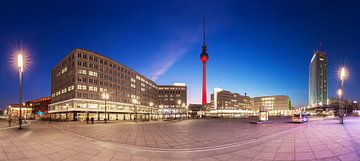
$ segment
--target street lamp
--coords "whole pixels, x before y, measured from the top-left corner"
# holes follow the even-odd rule
[[[182,106],[182,108],[186,108],[186,119],[188,119],[188,105],[187,107],[185,103],[183,103]]]
[[[25,111],[24,122],[26,122],[27,116],[28,104],[27,106],[25,102],[22,103],[24,104],[22,104],[25,109]]]
[[[107,123],[107,119],[106,116],[107,110],[106,112],[107,109],[106,102],[109,98],[109,94],[107,93],[102,93],[102,97],[105,101],[105,113],[103,114],[105,114],[104,118],[104,122]]]
[[[17,53],[17,65],[19,73],[19,98],[20,108],[19,112],[20,110],[19,121],[19,129],[21,129],[22,123],[22,77],[24,62],[22,53],[21,51]]]
[[[154,104],[152,103],[154,102],[151,102],[149,103],[150,107],[150,116],[149,120],[152,120],[152,112],[153,108],[152,110]]]
[[[340,74],[339,72],[341,83],[341,87],[342,95],[340,96],[343,96],[344,88],[344,81],[347,77],[347,75],[348,75],[345,67],[342,67],[340,70]]]
[[[33,104],[31,103],[29,104],[31,112],[30,113],[30,117],[34,117],[33,116],[35,117],[35,114],[32,112],[36,111],[33,109]]]
[[[132,102],[134,105],[134,116],[135,114],[134,118],[134,122],[137,122],[137,106],[136,105],[138,102],[136,98],[134,98],[133,97]]]
[[[177,103],[179,108],[178,109],[179,113],[181,109],[181,100],[178,100]],[[177,112],[177,111],[175,111],[175,118],[176,120]],[[181,115],[181,113],[179,114]],[[181,118],[181,116],[179,117]]]
[[[341,98],[342,94],[342,90],[340,89],[338,89],[337,93],[339,100]]]
[[[8,117],[11,117],[11,106],[9,104],[7,112]]]
[[[340,70],[339,76],[341,81],[341,89],[338,90],[339,102],[339,111],[340,123],[343,124],[343,118],[344,114],[342,100],[344,96],[344,80],[345,80],[347,76],[347,72],[345,67],[342,67]]]
[[[66,121],[68,121],[68,110],[69,104],[68,103],[64,106],[66,106]]]

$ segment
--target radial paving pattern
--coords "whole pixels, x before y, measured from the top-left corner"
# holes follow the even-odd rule
[[[347,118],[345,125],[340,125],[337,120],[324,120],[312,121],[306,124],[291,124],[281,120],[276,121],[272,124],[254,125],[248,123],[248,120],[191,120],[167,123],[163,122],[143,123],[118,123],[87,125],[79,123],[56,123],[36,122],[20,131],[16,129],[0,130],[0,160],[108,160],[204,160],[208,161],[215,160],[352,160],[356,161],[360,159],[360,118]]]

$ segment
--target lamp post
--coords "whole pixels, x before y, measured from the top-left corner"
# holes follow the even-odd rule
[[[132,102],[134,105],[134,116],[135,114],[134,118],[134,122],[137,122],[137,108],[136,104],[138,103],[137,99],[133,98],[132,101]]]
[[[178,110],[180,113],[181,114],[180,110],[181,108],[181,100],[178,100],[177,102],[178,106]],[[177,115],[177,110],[175,113],[175,120]],[[181,118],[181,117],[180,116],[180,118]]]
[[[149,103],[150,107],[150,116],[149,121],[153,120],[152,119],[152,113],[153,109],[152,109],[154,104],[152,103],[154,102],[151,102]]]
[[[340,123],[343,124],[343,120],[344,114],[343,104],[342,100],[344,96],[344,80],[345,80],[347,76],[347,72],[345,67],[342,67],[340,70],[339,76],[340,76],[341,83],[341,87],[338,91],[339,101],[339,113]]]
[[[338,112],[339,118],[340,123],[343,124],[343,116],[342,105],[341,100],[343,92],[342,89],[338,89],[337,94],[338,96],[339,108]]]
[[[51,114],[49,113],[50,111],[50,106],[48,106],[47,117],[48,117],[48,121],[51,122]]]
[[[68,121],[68,108],[69,104],[66,104],[66,121]]]
[[[188,107],[184,104],[186,103],[182,103],[182,108],[186,108],[186,119],[188,119]]]
[[[7,112],[8,117],[11,117],[11,106],[9,104]]]
[[[19,129],[23,128],[22,127],[22,78],[23,68],[24,62],[22,52],[19,52],[17,55],[17,64],[19,72],[19,100],[20,105],[19,112],[20,110],[19,119]]]
[[[31,112],[30,113],[30,117],[34,117],[33,116],[35,117],[33,106],[33,104],[32,103],[28,104],[30,105]]]
[[[24,122],[26,122],[27,116],[28,105],[27,105],[24,101],[23,106],[25,109],[25,113],[24,116],[25,114],[24,118]]]
[[[105,114],[104,118],[104,122],[107,123],[107,119],[106,116],[107,112],[107,108],[106,103],[107,99],[109,99],[109,94],[107,93],[102,93],[102,97],[105,101],[105,110],[104,114]]]

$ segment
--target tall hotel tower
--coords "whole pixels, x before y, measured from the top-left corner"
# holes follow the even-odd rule
[[[207,103],[207,99],[206,84],[206,62],[208,61],[209,55],[207,53],[207,47],[205,41],[205,19],[203,19],[203,41],[202,52],[200,56],[200,59],[202,63],[202,105],[205,105]]]
[[[324,51],[316,50],[311,60],[309,68],[309,106],[312,107],[317,107],[322,106],[327,104],[328,94],[328,67],[327,56],[325,52]]]

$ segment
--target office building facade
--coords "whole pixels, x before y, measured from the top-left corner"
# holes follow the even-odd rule
[[[187,111],[186,107],[187,105],[187,88],[185,84],[183,83],[175,83],[172,85],[160,85],[159,84],[158,89],[159,107],[160,111],[163,115],[171,115],[169,116],[176,114],[180,116],[185,116]]]
[[[219,91],[215,93],[211,94],[211,102],[214,103],[214,109],[215,107],[215,99],[217,104],[216,109],[221,110],[252,110],[253,108],[253,101],[250,97],[245,95],[241,95],[238,93],[233,93],[229,91],[223,90],[221,91]],[[215,95],[216,95],[217,98],[215,98]]]
[[[309,67],[309,99],[308,97],[310,107],[320,107],[322,106],[327,105],[328,95],[328,64],[327,57],[326,53],[322,51],[316,50],[311,60]]]
[[[292,112],[291,107],[291,101],[289,97],[284,95],[278,95],[276,96],[267,96],[255,97],[254,100],[254,110],[258,111],[261,109],[259,108],[264,108],[268,110],[270,115],[274,115],[279,116],[289,115]]]
[[[253,115],[254,115],[252,108],[253,108],[253,100],[248,96],[239,94],[224,90],[220,88],[214,88],[214,93],[211,94],[211,102],[207,104],[204,108],[207,112],[205,114],[211,117],[221,117],[226,118],[243,117],[247,117]]]
[[[156,83],[126,66],[116,62],[111,59],[94,52],[77,48],[72,51],[59,63],[53,69],[51,75],[51,94],[52,100],[50,106],[50,113],[53,118],[61,119],[80,120],[87,118],[93,118],[99,120],[103,120],[106,118],[110,120],[123,120],[144,119],[154,118],[159,118],[159,89]],[[185,92],[185,101],[186,99],[186,89]]]

